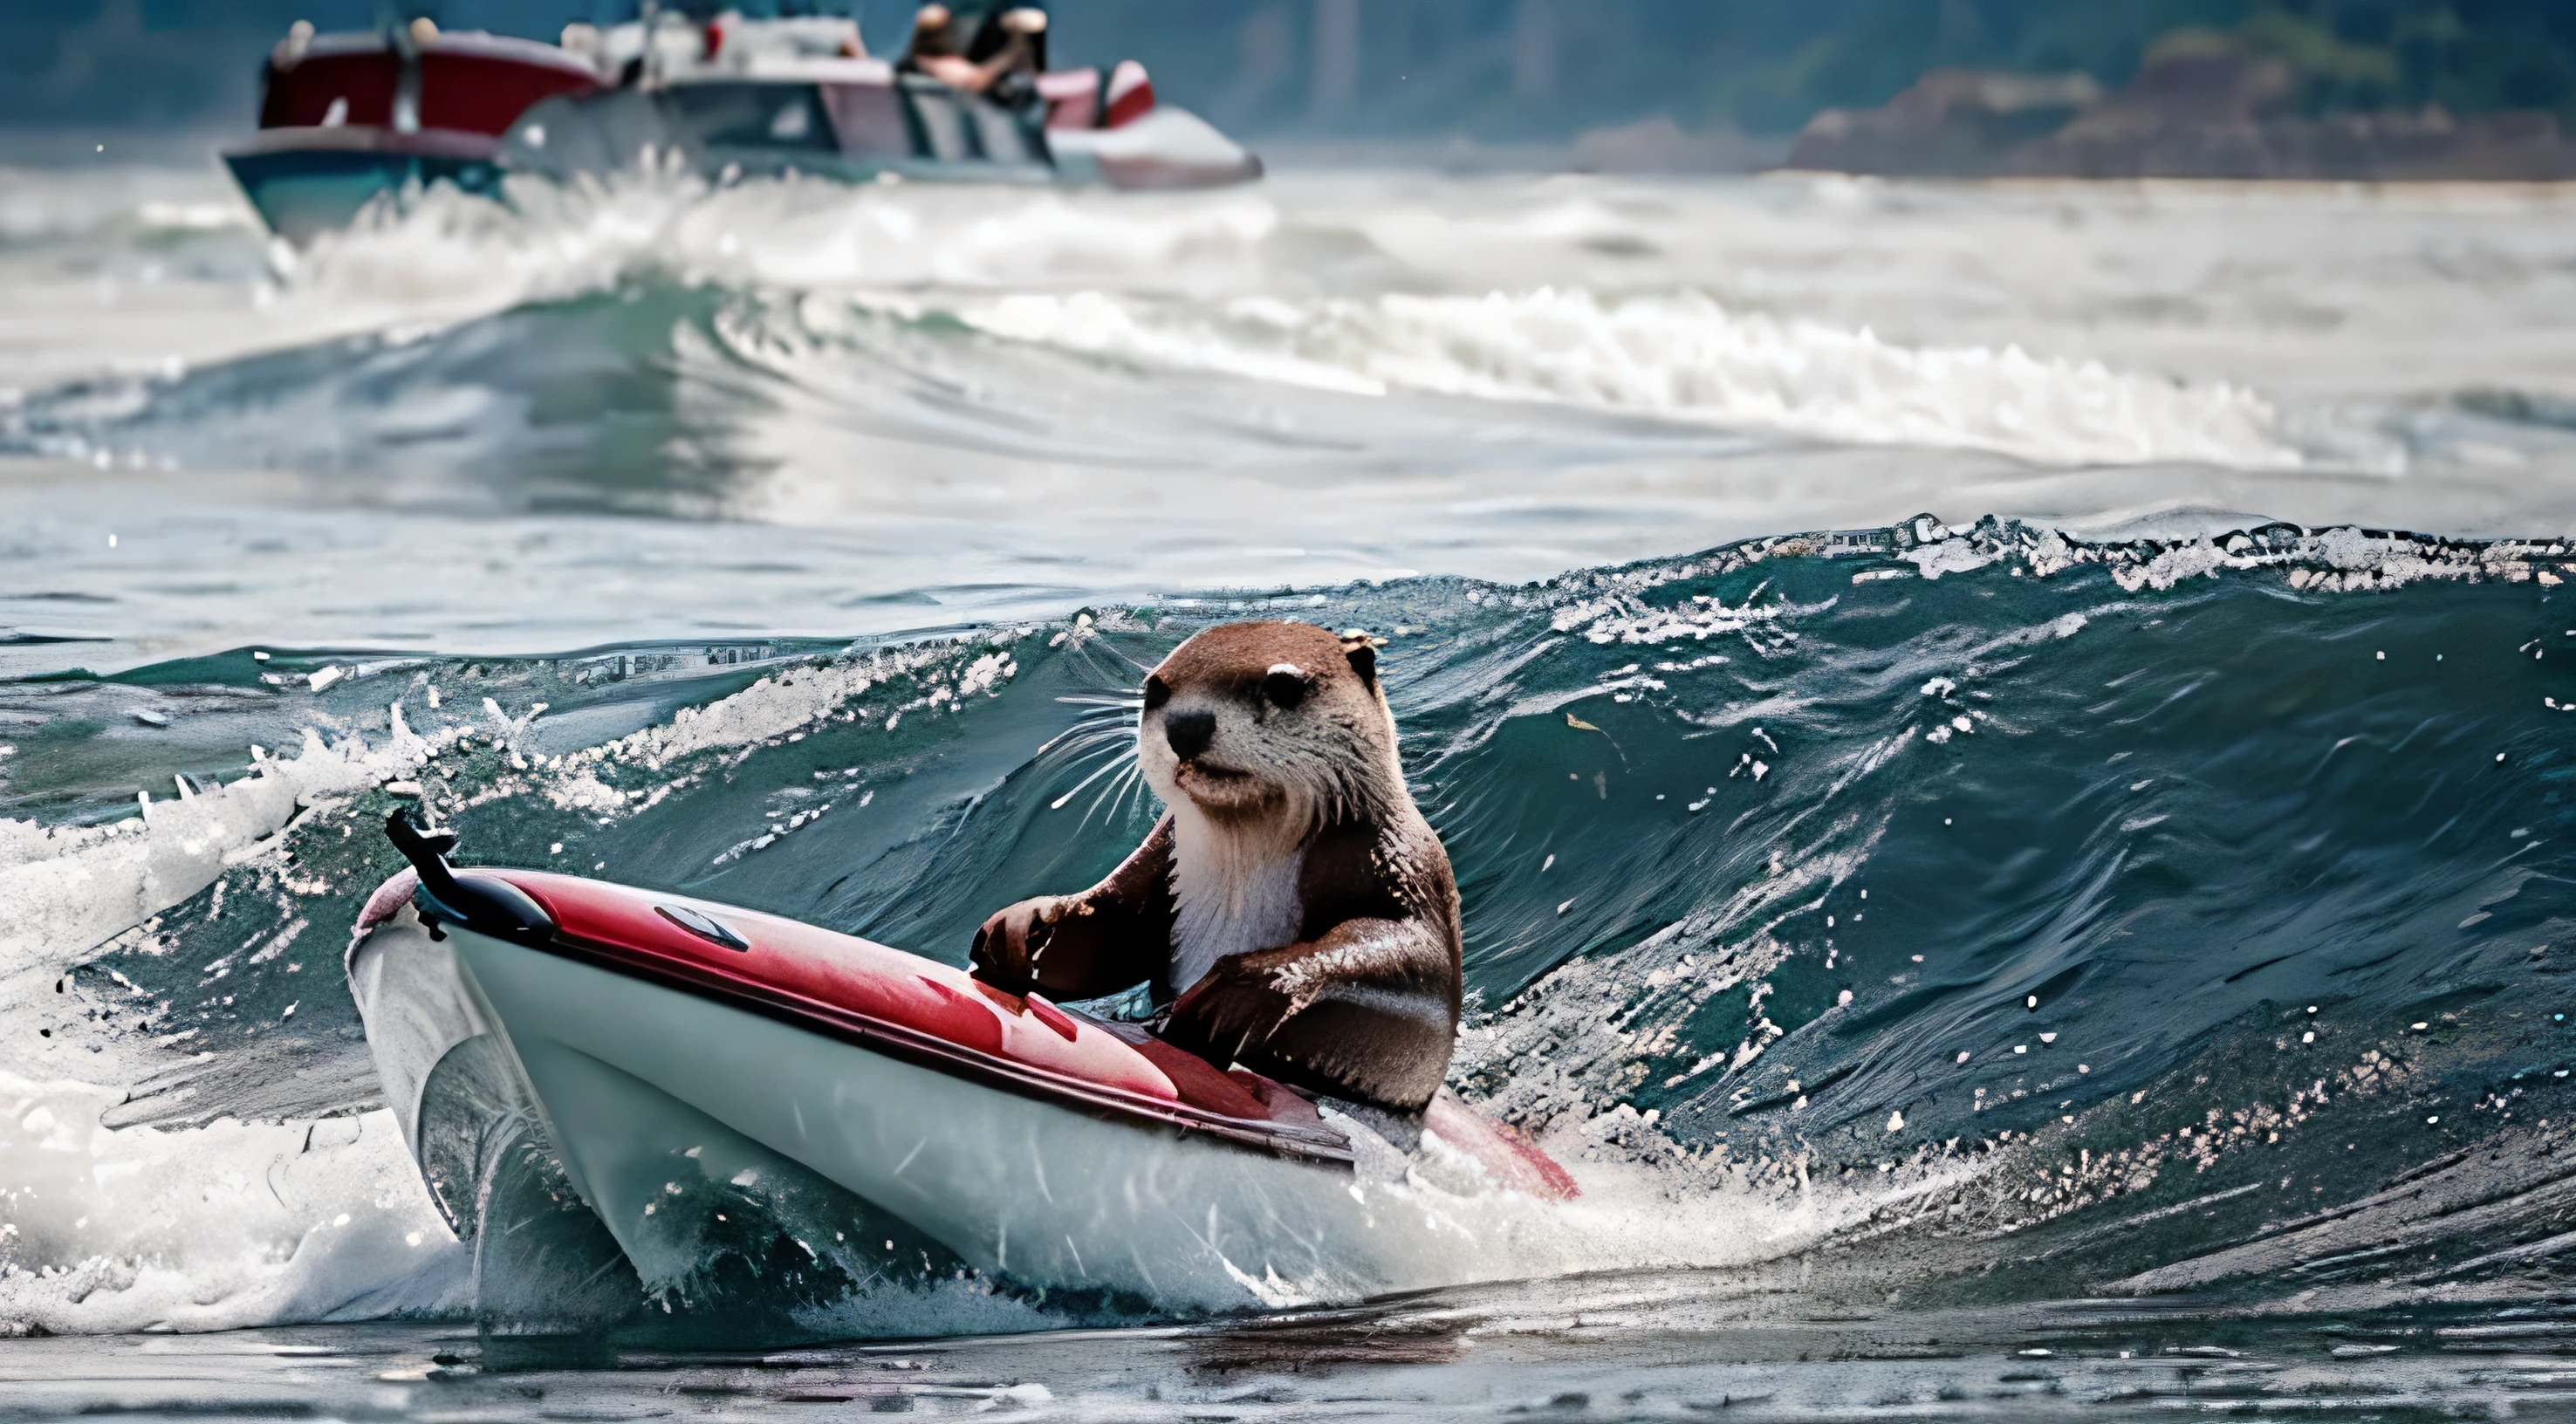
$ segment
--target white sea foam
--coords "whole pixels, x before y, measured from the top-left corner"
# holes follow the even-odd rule
[[[101,1115],[127,1098],[125,1088],[73,1080],[42,1081],[0,1071],[0,1333],[208,1329],[470,1306],[463,1255],[429,1200],[390,1113],[246,1125],[226,1118],[196,1129],[108,1128]],[[532,715],[511,716],[486,700],[484,722],[454,706],[426,736],[413,731],[395,702],[385,734],[330,743],[308,730],[299,757],[263,757],[253,775],[183,800],[150,804],[143,818],[91,829],[0,820],[0,901],[13,909],[0,941],[0,989],[11,1003],[43,1002],[42,980],[101,941],[198,893],[230,864],[266,853],[300,807],[328,814],[336,798],[411,771],[463,734],[523,741]],[[932,644],[827,667],[791,669],[609,747],[528,769],[528,789],[596,811],[641,810],[605,790],[591,769],[603,757],[660,766],[672,758],[786,736],[890,677],[921,674],[921,695],[903,705],[935,712],[991,691],[1018,671],[1005,649]],[[72,1058],[66,1042],[49,1038],[42,1056]],[[1005,1320],[989,1310],[972,1318],[997,1329]],[[83,1058],[85,1068],[140,1066]]]
[[[124,1098],[121,1090],[67,1081],[43,1082],[0,1073],[0,1334],[227,1329],[285,1321],[374,1318],[397,1312],[447,1312],[470,1305],[465,1255],[436,1213],[387,1110],[321,1121],[248,1125],[227,1119],[189,1130],[107,1129],[99,1116]]]
[[[436,188],[403,210],[377,209],[348,230],[327,234],[291,263],[296,288],[348,300],[413,307],[439,318],[610,289],[631,280],[663,280],[744,290],[828,291],[863,288],[1046,289],[1096,284],[1166,293],[1236,289],[1257,278],[1256,255],[1279,219],[1269,203],[1253,197],[1106,204],[1099,196],[1003,189],[854,186],[767,181],[718,186],[682,172],[630,171],[564,186],[538,181],[513,183],[510,208]]]
[[[2550,315],[2566,295],[2564,194],[2329,193],[2266,188],[2235,196],[2080,185],[1978,192],[1807,180],[1674,187],[1582,178],[1506,184],[1399,175],[1296,175],[1221,194],[1147,195],[771,181],[713,184],[675,171],[631,172],[567,187],[514,182],[508,207],[438,188],[255,275],[245,208],[216,179],[137,172],[17,175],[0,228],[94,250],[12,311],[0,382],[38,392],[68,376],[184,367],[371,330],[390,340],[531,302],[676,282],[780,303],[897,292],[939,309],[1017,294],[1018,307],[969,319],[1118,359],[1319,387],[1541,400],[1860,443],[1925,443],[2067,465],[2179,460],[2275,474],[2259,491],[2226,479],[2227,499],[2291,517],[2504,533],[2566,442],[2527,421],[2507,430],[2447,412],[2441,397],[2464,386],[2543,390],[2565,374]],[[2086,484],[2025,513],[2075,517],[2130,498],[2139,482],[2115,476]],[[2462,285],[2449,255],[2471,210],[2500,260],[2493,281]],[[2298,477],[2306,467],[2391,473],[2451,467],[2454,482],[2365,485]],[[2219,259],[2250,231],[2301,259],[2289,277]],[[135,236],[176,232],[227,254],[200,277]],[[883,379],[877,362],[845,362],[850,383]],[[140,458],[105,442],[79,458]],[[989,379],[968,360],[941,379]]]
[[[1321,298],[1279,278],[1283,247],[1324,240],[1330,232],[1286,231],[1278,208],[1258,195],[1112,201],[1096,195],[759,182],[724,185],[658,169],[565,185],[516,183],[509,208],[441,189],[286,256],[278,334],[344,329],[351,311],[391,333],[419,332],[519,305],[658,281],[757,293],[844,294],[874,308],[947,313],[995,336],[1122,360],[1332,391],[1540,401],[1851,443],[1993,451],[2048,465],[2196,462],[2243,469],[2297,469],[2310,449],[2341,465],[2351,452],[2245,387],[2030,352],[2011,342],[1948,345],[1881,340],[1869,326],[1755,310],[1683,283],[1610,296],[1611,287],[1501,287],[1481,297],[1432,291]],[[1595,201],[1547,206],[1503,224],[1526,241],[1581,243],[1615,235],[1621,220]],[[1337,240],[1369,242],[1367,224]]]
[[[2280,436],[2276,411],[2262,396],[2225,384],[2190,385],[2086,362],[2034,358],[2016,347],[1912,348],[1882,342],[1871,332],[1734,312],[1691,291],[1605,301],[1581,289],[1469,297],[1401,295],[1295,303],[1269,297],[1235,299],[1215,308],[1090,292],[1064,296],[1028,292],[958,308],[960,318],[996,336],[1118,358],[1373,395],[1402,391],[1569,405],[1784,432],[1828,441],[1988,450],[2050,465],[2191,461],[2250,468],[2297,468],[2302,456]]]
[[[45,827],[34,821],[0,820],[0,901],[13,909],[0,928],[0,987],[33,972],[52,972],[62,961],[210,885],[229,859],[250,851],[289,822],[297,807],[373,784],[418,761],[420,743],[405,732],[372,749],[355,737],[333,745],[308,729],[300,757],[261,760],[249,776],[188,799],[147,803],[143,818],[96,827]]]

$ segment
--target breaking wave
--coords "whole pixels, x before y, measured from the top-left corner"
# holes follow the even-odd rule
[[[1398,403],[1495,400],[1815,442],[1989,451],[2049,467],[2193,462],[2233,469],[2396,468],[2405,457],[2376,414],[2284,413],[2260,391],[1995,345],[1888,342],[1866,325],[1746,308],[1688,282],[1314,296],[1310,290],[1337,266],[1391,265],[1364,217],[1340,226],[1248,196],[1152,199],[776,182],[716,185],[664,172],[573,185],[515,184],[507,207],[440,189],[297,253],[275,248],[258,294],[265,339],[207,359],[153,358],[37,389],[0,414],[0,449],[108,462],[300,471],[394,468],[436,487],[487,485],[495,456],[600,474],[656,435],[690,473],[740,481],[775,459],[738,439],[739,428],[825,390],[873,408],[857,419],[925,445],[1032,446],[1037,412],[959,407],[978,390],[1092,383],[1078,365],[1102,363]],[[1181,445],[1218,462],[1266,453],[1265,433],[1161,414],[1128,410],[1131,436],[1085,441],[1083,454],[1139,460]],[[1598,242],[1611,215],[1596,208],[1489,225],[1498,241]],[[1012,346],[1064,358],[1037,372]],[[153,218],[202,228],[220,213]]]
[[[0,1105],[0,1322],[17,1331],[182,1328],[473,1310],[473,1277],[392,1132],[337,964],[360,900],[394,860],[372,827],[414,788],[478,861],[568,868],[791,914],[952,960],[993,904],[1099,875],[1141,835],[1150,807],[1076,791],[1091,767],[1038,753],[1098,694],[1209,620],[1266,614],[1379,630],[1415,787],[1459,868],[1474,1007],[1452,1082],[1543,1139],[1587,1186],[1572,1208],[1485,1200],[1432,1174],[1404,1198],[1451,1280],[1668,1264],[1751,1273],[1799,1300],[2014,1299],[2188,1288],[2259,1300],[2506,1296],[2553,1288],[2570,1097],[2568,723],[2576,629],[2554,603],[2576,555],[2558,542],[2465,544],[2369,530],[2253,526],[2215,537],[2098,545],[2007,522],[1948,528],[1927,517],[1891,529],[1777,538],[1519,586],[1437,578],[1254,598],[1161,598],[1043,622],[852,646],[750,640],[477,660],[238,652],[46,685],[47,715],[0,748],[12,802],[39,813],[0,834],[0,985],[15,1046]],[[662,1291],[700,1305],[796,1279],[790,1332],[903,1334],[1098,1321],[1102,1308],[1032,1300],[1001,1279],[879,1280],[862,1254],[782,1258],[787,1225],[754,1221]],[[139,710],[172,724],[149,744],[113,734]]]
[[[1872,332],[1734,313],[1699,292],[1604,301],[1586,290],[1548,290],[1474,298],[1399,294],[1298,305],[1267,297],[1237,299],[1217,308],[1138,303],[1099,293],[1014,295],[957,311],[961,321],[994,335],[1092,354],[1368,395],[1408,392],[1565,405],[1785,433],[1823,441],[1987,450],[2047,464],[2189,461],[2253,468],[2299,466],[2303,457],[2281,434],[2276,410],[2253,392],[2111,371],[2098,363],[2037,359],[2016,348],[1909,348],[1881,342]]]

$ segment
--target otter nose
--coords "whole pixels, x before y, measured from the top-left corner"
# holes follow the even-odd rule
[[[1164,718],[1165,736],[1175,756],[1184,761],[1192,759],[1206,750],[1215,735],[1217,722],[1213,712],[1201,709],[1166,711]]]

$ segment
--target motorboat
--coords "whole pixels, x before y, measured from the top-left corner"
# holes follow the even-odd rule
[[[362,913],[345,964],[386,1096],[442,1213],[475,1251],[483,1311],[563,1315],[562,1289],[510,1279],[582,1234],[524,1229],[571,1213],[614,1261],[556,1261],[553,1277],[655,1290],[686,1279],[704,1253],[709,1222],[800,1201],[796,1244],[815,1256],[824,1230],[934,1277],[969,1276],[1004,1290],[1147,1301],[1158,1311],[1217,1312],[1356,1299],[1413,1283],[1373,1188],[1404,1175],[1403,1154],[1436,1151],[1490,1192],[1570,1199],[1576,1184],[1544,1151],[1447,1093],[1406,1124],[1199,1058],[1132,1024],[997,989],[935,960],[781,916],[569,874],[448,864],[453,837],[424,835],[398,810],[386,829],[410,864],[377,890]]]
[[[223,162],[270,230],[298,246],[347,223],[377,197],[443,184],[477,195],[497,193],[503,168],[503,136],[530,106],[551,96],[595,90],[601,79],[593,62],[544,42],[475,32],[446,34],[427,22],[376,31],[320,34],[301,20],[266,58],[258,132],[222,152]]]
[[[685,169],[709,181],[790,174],[836,180],[1098,185],[1138,190],[1214,187],[1259,177],[1261,161],[1194,114],[1159,102],[1145,69],[1135,62],[1030,74],[1008,102],[953,87],[866,54],[855,20],[815,16],[747,19],[733,10],[701,18],[648,5],[639,19],[607,27],[567,25],[559,43],[444,29],[423,18],[373,31],[322,34],[301,20],[267,56],[258,133],[222,153],[228,169],[272,231],[298,246],[347,224],[369,205],[441,185],[496,198],[513,172],[566,180],[648,167]]]

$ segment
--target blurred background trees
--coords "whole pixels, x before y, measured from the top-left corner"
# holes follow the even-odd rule
[[[1692,132],[1793,133],[1822,108],[1878,106],[1933,68],[2086,75],[2113,89],[2155,56],[2219,51],[2278,59],[2293,76],[2289,105],[2309,115],[2438,105],[2458,114],[2540,109],[2576,123],[2576,0],[1799,0],[1090,0],[1055,0],[1057,54],[1066,62],[1144,59],[1163,94],[1247,133],[1558,142],[1583,131],[1659,117]],[[299,16],[327,29],[365,27],[378,11],[372,0],[58,0],[0,7],[0,123],[14,127],[231,128],[249,120],[258,57]],[[617,5],[589,0],[448,0],[425,8],[451,28],[487,28],[550,38],[566,20],[613,18]],[[900,40],[909,0],[854,0],[820,7],[857,14],[878,46]]]

